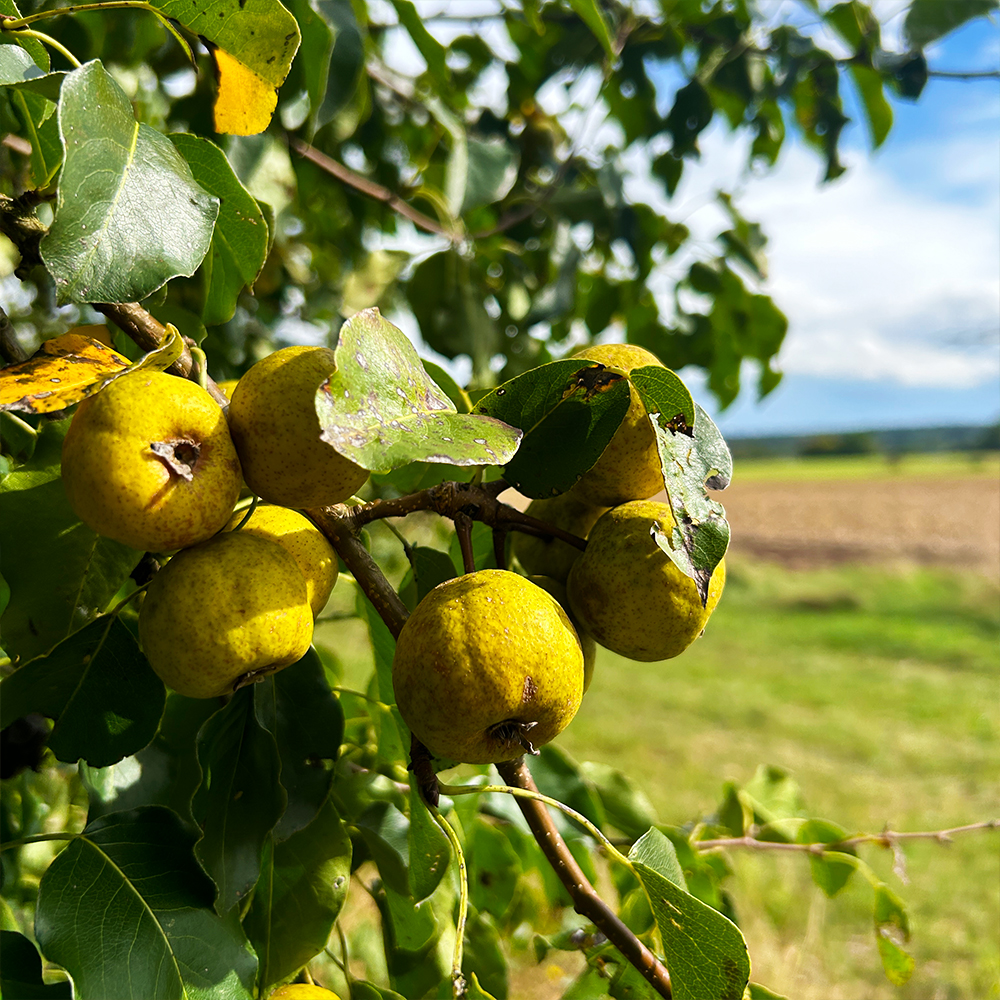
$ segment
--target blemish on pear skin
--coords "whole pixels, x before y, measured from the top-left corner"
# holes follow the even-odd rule
[[[522,704],[529,704],[534,698],[537,692],[537,686],[532,677],[529,675],[525,677],[522,694]]]

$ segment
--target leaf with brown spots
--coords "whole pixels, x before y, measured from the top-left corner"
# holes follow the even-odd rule
[[[161,346],[134,363],[107,345],[107,328],[102,326],[85,326],[45,342],[37,352],[26,361],[0,369],[0,411],[7,410],[38,414],[52,413],[69,407],[89,396],[120,375],[140,370],[161,371],[170,366],[183,351],[183,341],[175,327],[167,325],[168,337]]]

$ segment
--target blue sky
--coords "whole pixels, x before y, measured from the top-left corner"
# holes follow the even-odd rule
[[[850,87],[844,89],[852,121],[842,137],[849,172],[831,185],[818,185],[820,162],[796,140],[787,146],[773,175],[736,179],[744,212],[762,223],[770,238],[771,272],[767,288],[790,317],[791,325],[780,363],[786,378],[761,404],[752,389],[752,371],[739,401],[720,415],[697,372],[682,373],[728,436],[902,427],[989,423],[1000,418],[1000,82],[932,79],[917,103],[894,100],[895,125],[884,145],[873,154]],[[932,69],[1000,69],[1000,24],[979,20],[955,32],[928,52]],[[735,163],[741,152],[722,129],[705,143],[704,165],[713,156]]]
[[[672,288],[695,256],[715,254],[714,239],[728,224],[713,197],[719,188],[733,193],[743,214],[760,222],[769,238],[770,275],[764,288],[789,316],[790,329],[778,363],[785,380],[762,402],[756,401],[754,367],[748,364],[741,397],[720,414],[699,370],[685,369],[681,375],[728,436],[990,423],[1000,419],[1000,82],[931,79],[918,103],[892,99],[895,123],[885,144],[873,153],[851,84],[844,79],[843,95],[851,121],[841,137],[841,158],[850,168],[837,182],[820,184],[824,164],[791,130],[775,170],[751,174],[746,169],[748,137],[733,136],[718,117],[700,138],[702,158],[688,164],[676,195],[668,201],[659,182],[649,178],[648,163],[661,149],[630,148],[621,159],[631,174],[629,193],[688,225],[696,237],[692,249],[668,260],[649,281],[665,315],[672,310]],[[539,95],[540,103],[562,119],[579,150],[621,143],[620,129],[601,121],[598,74],[565,80],[555,79]],[[1000,67],[1000,20],[970,22],[927,51],[932,70],[994,70]],[[883,24],[883,44],[897,52],[907,0],[871,0]],[[404,32],[396,31],[389,62],[419,73],[423,61]],[[461,10],[472,18],[491,9],[495,0],[424,1],[421,10]],[[502,101],[506,83],[503,73],[483,82],[472,100],[484,105]],[[496,22],[480,22],[484,38],[506,59],[517,54]],[[803,6],[790,0],[768,0],[761,6],[776,19],[802,16]],[[665,109],[672,103],[673,90],[687,81],[670,69],[656,82]],[[443,42],[463,28],[429,24]],[[381,21],[394,21],[392,7],[372,0]],[[838,55],[849,54],[834,36],[820,39]],[[392,318],[416,336],[411,316]],[[450,365],[461,380],[462,366]]]

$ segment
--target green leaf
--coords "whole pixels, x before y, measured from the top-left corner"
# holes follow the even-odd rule
[[[714,107],[711,97],[698,80],[693,80],[677,91],[673,105],[665,121],[665,128],[672,138],[671,155],[677,160],[685,156],[700,156],[697,143],[698,135],[710,124],[714,111]],[[673,175],[668,172],[668,189]],[[677,172],[678,179],[680,171],[678,167]]]
[[[414,460],[463,466],[506,464],[516,450],[521,434],[514,428],[482,415],[457,413],[450,400],[427,375],[414,348],[404,334],[381,316],[377,309],[367,309],[355,315],[342,326],[336,353],[337,369],[316,393],[316,407],[322,429],[321,437],[342,454],[367,469],[384,473]]]
[[[447,836],[432,816],[420,793],[416,778],[411,773],[410,780],[408,845],[409,859],[408,878],[410,895],[418,903],[427,898],[435,891],[445,874],[452,855],[451,846]]]
[[[90,623],[55,647],[52,652],[21,667],[0,684],[0,728],[4,728],[17,718],[35,711],[57,720],[47,744],[59,760],[72,763],[81,758],[98,767],[112,764],[146,746],[155,735],[164,706],[165,689],[161,680],[153,673],[130,630],[116,617],[105,616]]]
[[[167,696],[166,703],[156,736],[150,744],[136,754],[134,760],[126,759],[119,765],[101,769],[81,765],[81,776],[90,794],[90,809],[87,817],[92,821],[106,814],[151,805],[161,805],[174,810],[186,823],[194,823],[190,808],[192,798],[201,781],[201,769],[197,761],[196,743],[198,730],[219,709],[215,700],[187,698],[171,691]],[[139,780],[116,781],[118,771],[127,779],[134,779],[136,765],[140,771]]]
[[[883,143],[891,128],[893,121],[893,114],[891,106],[884,96],[882,76],[875,70],[861,65],[851,65],[849,69],[862,101],[865,110],[872,147],[877,148]]]
[[[730,530],[722,505],[707,494],[706,485],[714,489],[724,489],[732,476],[732,459],[724,440],[713,421],[701,407],[695,404],[696,415],[693,428],[686,431],[663,412],[649,411],[654,430],[669,503],[676,522],[669,536],[658,528],[653,532],[657,544],[681,570],[695,581],[703,602],[706,602],[712,573],[725,554],[729,544]],[[636,389],[643,395],[642,382],[636,380]]]
[[[627,379],[613,376],[588,390],[589,381],[600,372],[600,366],[588,361],[567,359],[540,366],[505,383],[479,400],[473,410],[522,428],[524,435],[516,455],[505,466],[505,479],[523,494],[533,498],[549,497],[568,490],[598,459],[610,441],[628,410],[630,397]]]
[[[464,199],[461,208],[463,214],[473,208],[501,201],[509,192],[517,179],[520,155],[516,148],[497,138],[489,141],[469,137],[467,141],[469,159],[467,180]]]
[[[64,73],[47,73],[48,59],[43,51],[41,61],[36,61],[20,44],[0,45],[0,86],[10,87],[10,103],[21,124],[21,132],[32,146],[31,159],[32,180],[37,188],[48,187],[62,160],[62,150],[55,112]]]
[[[317,3],[315,7],[309,0],[289,0],[287,7],[297,21],[302,41],[298,56],[292,63],[285,85],[284,94],[292,92],[297,100],[303,88],[308,98],[309,114],[313,121],[323,102],[326,95],[336,32],[335,25],[330,23],[328,9],[331,4]],[[283,95],[282,115],[283,119],[288,102]],[[298,127],[298,121],[292,127]]]
[[[680,864],[673,844],[664,834],[653,826],[634,843],[629,853],[629,860],[645,865],[686,892],[687,890],[684,874]]]
[[[908,916],[902,902],[885,884],[879,883],[875,888],[874,917],[877,946],[887,978],[896,986],[903,986],[911,976],[915,966],[914,958],[904,950],[901,943],[908,942],[910,935]]]
[[[458,575],[455,564],[449,554],[427,546],[413,546],[410,552],[411,572],[400,588],[400,593],[408,605],[410,611],[437,585]]]
[[[364,38],[353,9],[350,0],[312,0],[334,33],[334,48],[331,56],[324,100],[314,116],[314,128],[318,129],[332,121],[350,102],[353,97],[359,96],[359,86],[365,79],[363,72],[365,54],[364,49]]]
[[[822,855],[810,854],[809,859],[813,880],[830,898],[836,895],[847,883],[857,867],[855,862],[844,860],[845,856],[852,856],[855,852],[849,848],[840,848]],[[800,826],[796,835],[796,842],[800,844],[837,844],[848,836],[848,832],[836,824],[823,820],[809,819]]]
[[[44,65],[39,63],[21,45],[13,45],[0,45],[0,86],[15,87],[20,90],[37,94],[47,98],[50,103],[58,102],[60,89],[65,72],[48,72],[47,59]]]
[[[459,413],[468,413],[472,411],[473,405],[466,390],[460,386],[445,369],[433,362],[422,358],[421,362],[428,375],[448,397]]]
[[[903,27],[904,37],[911,48],[922,49],[932,42],[970,20],[977,17],[986,15],[998,8],[998,0],[949,0],[945,3],[935,0],[912,0],[906,15]]]
[[[470,901],[477,910],[490,913],[498,922],[503,920],[505,913],[514,899],[519,878],[522,873],[522,860],[506,834],[504,827],[488,820],[483,815],[476,815],[468,827],[466,851],[469,879]]]
[[[506,998],[508,994],[508,970],[500,935],[492,919],[487,914],[472,912],[466,924],[462,970],[470,987],[466,995],[467,998]]]
[[[747,989],[747,994],[745,1000],[788,1000],[784,996],[775,993],[762,985],[754,983],[749,983]]]
[[[569,754],[557,745],[550,743],[540,748],[539,754],[530,758],[529,769],[540,790],[545,794],[562,802],[583,815],[599,828],[604,826],[605,818],[601,801],[595,789]],[[585,829],[574,820],[570,819],[560,812],[556,816],[557,825],[565,825],[565,835],[585,833]]]
[[[391,0],[400,23],[404,27],[427,64],[429,72],[441,89],[450,83],[451,74],[446,61],[446,49],[428,31],[424,25],[420,15],[411,0]]]
[[[395,805],[384,801],[376,801],[371,804],[357,820],[358,828],[386,886],[391,888],[399,897],[407,897],[409,892],[409,820]]]
[[[347,895],[351,869],[351,842],[343,822],[331,802],[327,800],[310,824],[277,845],[269,840],[261,873],[244,926],[258,956],[260,964],[260,986],[264,989],[295,972],[322,951]]]
[[[769,823],[798,816],[803,808],[798,783],[782,768],[771,765],[759,765],[751,781],[744,787],[744,791],[752,799],[755,821],[759,824]]]
[[[641,861],[633,860],[633,868],[645,888],[657,922],[672,983],[674,1000],[704,1000],[707,996],[723,1000],[741,1000],[749,977],[750,965],[745,943],[739,929],[721,913],[692,896],[660,872]]]
[[[332,765],[338,758],[344,730],[344,714],[339,700],[331,691],[318,654],[311,648],[301,660],[253,686],[258,717],[274,735],[281,763],[280,780],[287,793],[287,805],[273,832],[275,840],[280,842],[311,823],[326,799],[333,777]]]
[[[23,934],[3,929],[0,933],[0,994],[13,1000],[71,1000],[72,990],[70,982],[65,981],[48,985],[43,983],[41,957],[33,944]]]
[[[204,834],[195,847],[199,861],[218,887],[217,910],[224,915],[254,887],[260,871],[261,854],[267,836],[281,817],[286,801],[285,791],[279,781],[280,762],[274,736],[261,725],[257,717],[252,686],[238,690],[229,703],[206,722],[198,735],[198,757],[202,770],[202,781],[192,800],[192,813]]]
[[[40,883],[34,929],[44,956],[64,967],[72,977],[76,1000],[175,1000],[179,995],[191,1000],[251,1000],[257,964],[234,913],[225,920],[211,910],[214,888],[193,857],[193,833],[172,811],[156,806],[106,816],[92,823],[50,864]]]
[[[617,55],[612,28],[602,13],[596,0],[570,0],[570,6],[584,22],[594,35],[603,48],[609,60],[614,61]]]
[[[52,648],[55,644],[104,610],[142,557],[138,551],[102,537],[83,524],[69,506],[56,465],[36,470],[23,469],[7,475],[0,484],[0,569],[11,589],[11,600],[0,621],[6,653],[25,661]],[[40,433],[35,451],[36,460],[59,448],[69,420],[47,423]]]
[[[207,139],[184,133],[173,133],[169,138],[191,169],[195,182],[219,202],[220,207],[209,250],[201,266],[207,271],[208,283],[206,298],[201,320],[207,326],[228,322],[234,314],[238,297],[244,288],[252,286],[265,261],[268,247],[268,227],[256,202],[236,176],[223,151]]]
[[[634,841],[658,822],[656,811],[647,796],[625,773],[606,764],[594,762],[582,762],[579,771],[595,788],[600,798],[608,822]]]
[[[66,75],[59,107],[59,124],[64,156],[54,220],[40,245],[41,255],[56,284],[59,302],[127,302],[142,299],[172,277],[193,274],[208,251],[220,203],[196,183],[188,166],[164,135],[136,121],[128,98],[98,61],[92,61]]]
[[[18,38],[13,44],[23,48],[30,53],[37,65],[42,69],[47,71],[50,66],[48,51],[43,43],[34,38]],[[4,14],[14,18],[20,18],[22,14],[13,0],[0,0],[0,14]]]

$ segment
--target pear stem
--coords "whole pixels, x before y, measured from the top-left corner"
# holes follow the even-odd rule
[[[672,995],[669,975],[666,968],[601,898],[588,880],[560,834],[543,801],[518,796],[517,803],[536,841],[573,901],[575,910],[594,924],[650,984],[660,996],[669,999]],[[495,765],[506,785],[540,794],[522,757]]]

